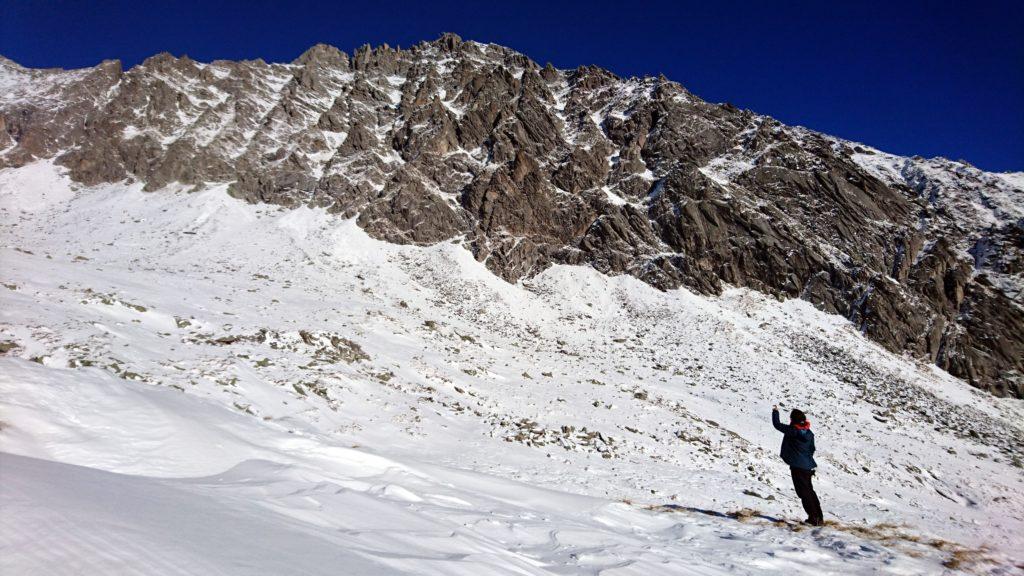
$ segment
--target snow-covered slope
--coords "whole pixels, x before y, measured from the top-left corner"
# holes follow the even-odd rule
[[[326,573],[501,574],[937,573],[952,568],[1009,574],[1020,570],[1024,508],[1022,401],[994,398],[928,365],[897,357],[862,337],[847,321],[795,300],[783,302],[740,288],[709,298],[681,289],[662,293],[630,276],[608,277],[583,267],[557,266],[513,285],[496,277],[459,245],[401,246],[370,239],[354,222],[318,209],[245,204],[225,194],[223,186],[143,193],[140,185],[78,186],[47,160],[0,172],[0,299],[0,504],[0,569],[4,574],[63,573],[317,574]],[[768,416],[772,403],[808,411],[819,446],[817,486],[831,524],[823,529],[794,529],[784,522],[802,519]]]

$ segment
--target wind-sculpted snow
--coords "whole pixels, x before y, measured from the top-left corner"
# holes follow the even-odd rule
[[[861,335],[848,321],[798,300],[781,301],[741,287],[708,297],[683,288],[661,291],[628,275],[608,276],[586,267],[558,265],[513,284],[503,281],[458,244],[400,245],[373,239],[351,218],[318,208],[248,204],[226,194],[227,185],[142,192],[143,184],[82,186],[48,160],[0,172],[0,452],[0,573],[338,573],[495,574],[939,573],[945,570],[1010,574],[1019,569],[1024,503],[1024,413],[1019,400],[993,397],[930,365],[891,353]],[[830,524],[818,530],[794,525],[802,518],[768,413],[773,402],[807,411],[818,441],[818,487]]]
[[[899,157],[778,122],[732,106],[708,104],[666,78],[621,78],[594,66],[561,71],[503,47],[464,41],[451,34],[407,49],[361,47],[351,55],[319,44],[289,64],[254,61],[200,63],[162,53],[125,72],[116,61],[77,71],[31,70],[0,59],[0,168],[52,158],[80,183],[139,182],[147,189],[222,184],[229,194],[253,202],[316,207],[352,217],[373,237],[397,243],[427,245],[456,240],[495,273],[509,281],[532,277],[554,264],[587,265],[607,274],[629,274],[663,290],[684,286],[705,294],[719,294],[731,285],[810,302],[822,310],[841,315],[889,350],[909,353],[1001,396],[1024,396],[1024,311],[1021,300],[1024,191],[1020,174],[989,174],[962,163]]]

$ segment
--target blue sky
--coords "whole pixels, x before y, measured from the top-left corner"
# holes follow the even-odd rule
[[[201,60],[251,58],[288,62],[316,42],[330,43],[349,52],[363,43],[407,46],[450,30],[468,39],[507,45],[543,64],[548,61],[564,69],[594,63],[623,76],[664,74],[709,101],[732,103],[781,120],[866,143],[890,152],[962,159],[989,170],[1024,170],[1024,2],[824,2],[539,2],[362,1],[358,2],[146,2],[61,2],[0,0],[0,54],[27,66],[90,66],[103,59],[119,59],[129,66],[161,50]]]

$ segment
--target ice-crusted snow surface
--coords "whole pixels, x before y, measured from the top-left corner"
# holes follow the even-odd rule
[[[935,369],[891,355],[862,338],[848,323],[799,301],[781,302],[741,289],[711,299],[682,290],[661,293],[630,277],[607,277],[582,267],[555,267],[516,286],[502,282],[455,243],[420,249],[370,240],[353,222],[316,210],[247,205],[229,197],[221,186],[147,194],[135,186],[77,187],[47,161],[0,173],[0,344],[0,573],[9,574],[147,573],[158,574],[652,574],[1020,572],[1024,527],[1024,475],[1021,468],[1022,402],[993,398]],[[794,529],[776,520],[802,519],[768,416],[774,402],[807,410],[818,438],[818,489],[831,525],[818,530]]]

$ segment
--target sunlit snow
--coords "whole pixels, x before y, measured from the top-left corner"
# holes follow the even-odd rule
[[[496,277],[456,242],[421,248],[373,241],[352,221],[314,209],[248,205],[226,195],[224,185],[144,193],[137,184],[79,187],[47,161],[0,173],[0,344],[0,571],[4,574],[761,574],[941,573],[948,566],[1009,573],[1024,547],[1024,472],[1012,462],[1024,417],[1021,401],[994,398],[928,365],[893,355],[861,337],[845,319],[820,313],[804,301],[781,302],[748,290],[730,289],[717,298],[681,290],[660,292],[631,277],[606,277],[586,267],[557,266],[513,286]],[[816,482],[830,525],[813,531],[788,525],[803,519],[768,416],[772,403],[807,410],[817,436],[819,471]]]

